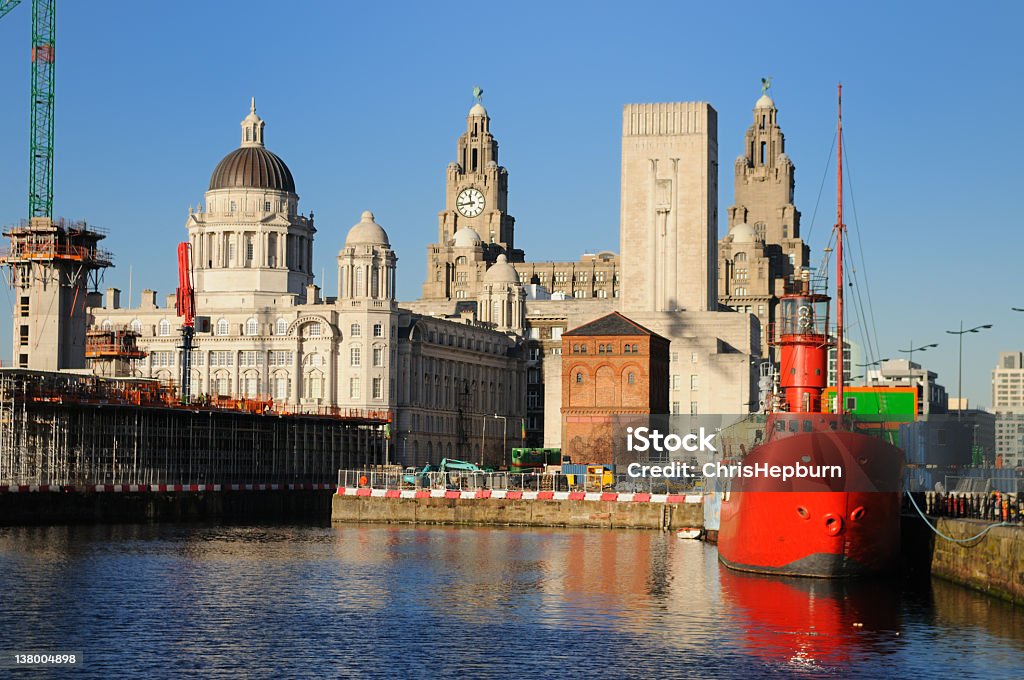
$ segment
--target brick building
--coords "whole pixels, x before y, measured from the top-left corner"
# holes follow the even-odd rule
[[[669,406],[669,340],[634,322],[616,311],[562,334],[562,449],[576,462],[613,463],[612,419],[618,415],[667,414]]]

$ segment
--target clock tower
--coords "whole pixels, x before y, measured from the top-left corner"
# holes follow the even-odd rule
[[[438,213],[438,241],[428,246],[427,280],[424,286],[424,298],[470,297],[484,271],[503,254],[510,263],[524,262],[524,253],[514,246],[514,218],[507,213],[508,170],[498,164],[498,144],[490,131],[490,118],[478,98],[467,115],[465,132],[458,138],[455,161],[449,163],[446,173],[445,208]],[[456,288],[466,288],[461,295],[457,295]]]

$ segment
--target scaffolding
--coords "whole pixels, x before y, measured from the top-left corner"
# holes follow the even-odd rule
[[[152,381],[107,379],[86,375],[6,369],[0,371],[0,484],[41,484],[74,486],[100,484],[191,484],[332,483],[338,469],[367,467],[384,463],[386,412],[351,412],[345,416],[304,414],[285,415],[250,400],[235,400],[231,403],[184,407],[173,402],[173,391]]]

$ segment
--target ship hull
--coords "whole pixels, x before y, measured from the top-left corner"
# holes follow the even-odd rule
[[[722,503],[718,543],[720,560],[731,569],[752,572],[826,578],[842,578],[877,574],[894,567],[899,557],[902,451],[880,440],[854,431],[800,433],[757,446],[742,460],[743,464],[792,465],[796,460],[810,460],[810,464],[840,465],[844,473],[841,478],[791,481],[734,479]]]

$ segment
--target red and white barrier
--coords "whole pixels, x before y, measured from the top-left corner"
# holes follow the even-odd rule
[[[115,493],[139,493],[152,492],[159,493],[236,491],[331,490],[336,488],[334,484],[326,483],[307,483],[303,484],[154,484],[105,484],[81,486],[50,484],[12,485],[0,485],[0,493],[70,493],[74,492]]]
[[[659,503],[702,503],[703,497],[699,494],[665,494],[602,492],[575,492],[488,490],[465,491],[436,489],[414,489],[395,490],[371,489],[367,487],[337,487],[337,495],[362,496],[409,499],[414,498],[443,498],[469,500],[487,499],[491,498],[498,499],[539,501],[573,501],[578,500],[631,503],[636,502]]]

